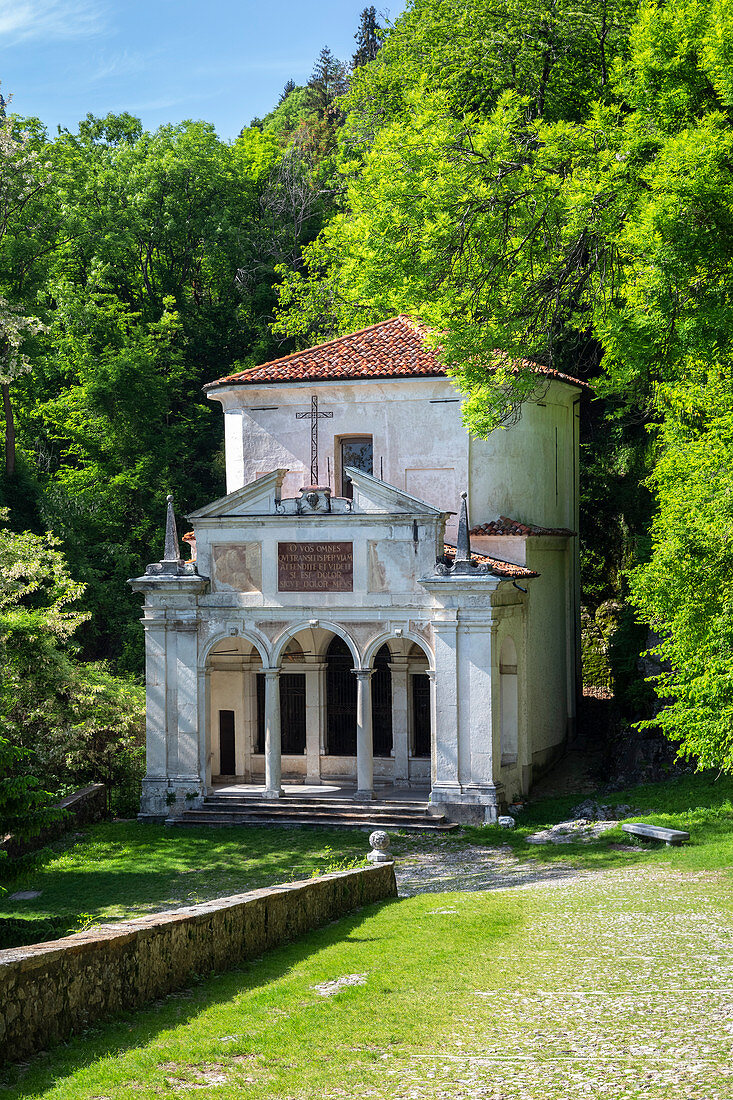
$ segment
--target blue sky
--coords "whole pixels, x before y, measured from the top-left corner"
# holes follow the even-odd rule
[[[141,118],[147,128],[187,118],[211,120],[223,138],[232,139],[253,116],[265,114],[274,104],[288,78],[304,84],[322,47],[327,44],[337,56],[348,61],[354,49],[354,37],[364,0],[185,0],[0,0],[0,77],[2,94],[13,93],[12,111],[41,119],[55,135],[57,124],[73,129],[88,112],[98,115],[126,110]],[[404,8],[406,0],[390,0],[388,6],[376,4],[378,11],[387,10],[393,20]]]

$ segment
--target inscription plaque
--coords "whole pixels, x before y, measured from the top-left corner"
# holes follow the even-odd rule
[[[278,547],[278,589],[285,592],[334,591],[338,592],[353,591],[353,542],[279,542]]]

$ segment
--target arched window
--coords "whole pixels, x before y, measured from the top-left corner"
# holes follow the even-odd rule
[[[516,648],[512,637],[505,637],[500,652],[500,733],[501,765],[516,764],[518,755],[518,729],[519,713],[517,659]]]

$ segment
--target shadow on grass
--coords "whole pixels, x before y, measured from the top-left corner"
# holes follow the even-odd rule
[[[37,853],[32,865],[19,872],[12,868],[0,870],[0,917],[68,918],[72,926],[80,914],[107,921],[244,892],[254,888],[310,877],[327,869],[331,863],[366,855],[368,848],[364,837],[345,836],[333,830],[312,831],[305,836],[293,830],[240,827],[219,830],[201,829],[178,831],[136,823],[106,823],[88,828],[81,835]],[[11,902],[10,895],[18,890],[40,891],[40,898]]]
[[[149,1043],[161,1032],[191,1021],[211,1006],[226,1003],[236,996],[281,978],[305,959],[333,945],[347,940],[359,943],[379,942],[387,936],[356,937],[351,934],[377,912],[396,903],[399,899],[387,899],[307,933],[296,941],[289,942],[227,971],[212,972],[206,975],[191,974],[190,985],[139,1008],[107,1016],[77,1035],[53,1044],[50,1050],[41,1052],[28,1061],[0,1066],[0,1097],[9,1100],[36,1097],[63,1079],[103,1058],[118,1056]]]

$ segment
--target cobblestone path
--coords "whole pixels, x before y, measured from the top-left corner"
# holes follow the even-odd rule
[[[383,1095],[404,1100],[636,1100],[733,1100],[733,934],[729,873],[673,873],[657,866],[593,874],[566,883],[568,890],[548,890],[536,880],[529,895],[521,953],[494,948],[495,980],[471,991],[439,1049],[418,1051],[397,1065],[385,1058],[385,1072],[393,1081]],[[402,891],[433,890],[447,869],[427,860],[421,872],[406,866],[400,873]],[[436,913],[453,915],[457,925],[472,906],[472,893],[436,898]],[[476,891],[483,879],[491,890],[496,875],[521,873],[485,864],[465,874],[463,890]]]

